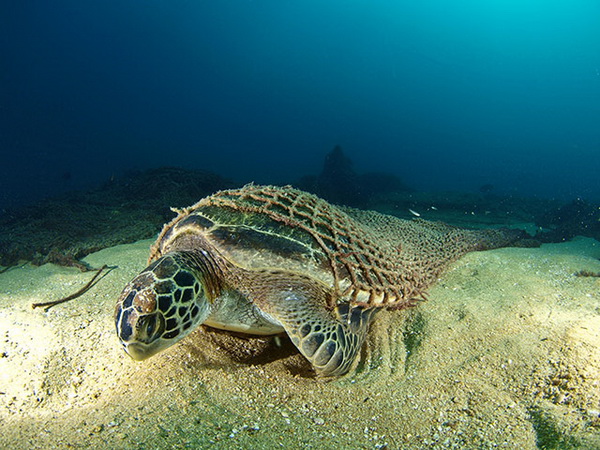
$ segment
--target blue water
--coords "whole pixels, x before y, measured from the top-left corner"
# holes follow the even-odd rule
[[[600,196],[600,3],[596,1],[511,0],[413,1],[285,0],[245,1],[95,1],[2,1],[0,11],[0,208],[28,202],[70,189],[87,188],[130,170],[168,165],[210,170],[240,181],[288,183],[307,173],[318,173],[325,154],[338,143],[352,159],[358,172],[385,171],[394,173],[415,189],[475,191],[483,184],[493,184],[498,193],[570,200],[576,197],[597,201]]]

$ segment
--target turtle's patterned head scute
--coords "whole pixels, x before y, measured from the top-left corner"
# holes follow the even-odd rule
[[[117,303],[115,310],[115,323],[118,336],[127,353],[135,359],[140,360],[151,356],[176,342],[189,333],[197,323],[204,320],[203,311],[206,301],[203,297],[203,289],[200,281],[186,265],[184,260],[175,253],[161,258],[152,263],[126,286]]]

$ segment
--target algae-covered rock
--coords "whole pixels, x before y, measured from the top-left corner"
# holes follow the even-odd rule
[[[169,208],[186,206],[217,190],[234,187],[233,183],[213,173],[175,168],[160,168],[141,172],[127,174],[123,177],[111,180],[98,189],[85,192],[73,192],[13,211],[5,212],[0,218],[0,266],[11,266],[22,260],[31,261],[39,265],[49,261],[64,265],[74,264],[77,260],[94,251],[111,246],[151,237],[159,231],[162,225],[174,215]]]

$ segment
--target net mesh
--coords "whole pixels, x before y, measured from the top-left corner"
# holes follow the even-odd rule
[[[242,212],[267,215],[271,219],[291,227],[297,227],[310,234],[326,256],[333,276],[334,298],[359,305],[395,307],[400,308],[412,303],[417,297],[423,297],[424,290],[434,282],[447,265],[468,251],[489,249],[509,245],[520,235],[519,231],[502,229],[478,230],[466,230],[438,222],[429,222],[422,220],[405,220],[371,211],[365,211],[335,206],[316,196],[290,187],[248,185],[240,189],[221,191],[200,201],[189,210],[208,205],[230,208]]]

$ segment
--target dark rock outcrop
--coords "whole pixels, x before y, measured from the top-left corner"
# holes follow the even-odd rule
[[[355,171],[351,160],[345,155],[341,146],[337,145],[326,156],[321,173],[317,176],[305,176],[294,184],[300,188],[312,192],[332,203],[358,207],[366,207],[374,195],[389,192],[400,192],[409,190],[406,186],[397,176],[387,173],[370,173],[360,174]]]
[[[536,216],[536,225],[545,229],[538,233],[536,237],[544,242],[559,242],[569,240],[578,235],[590,237],[600,241],[600,205],[593,205],[581,199],[576,199],[570,203]]]

